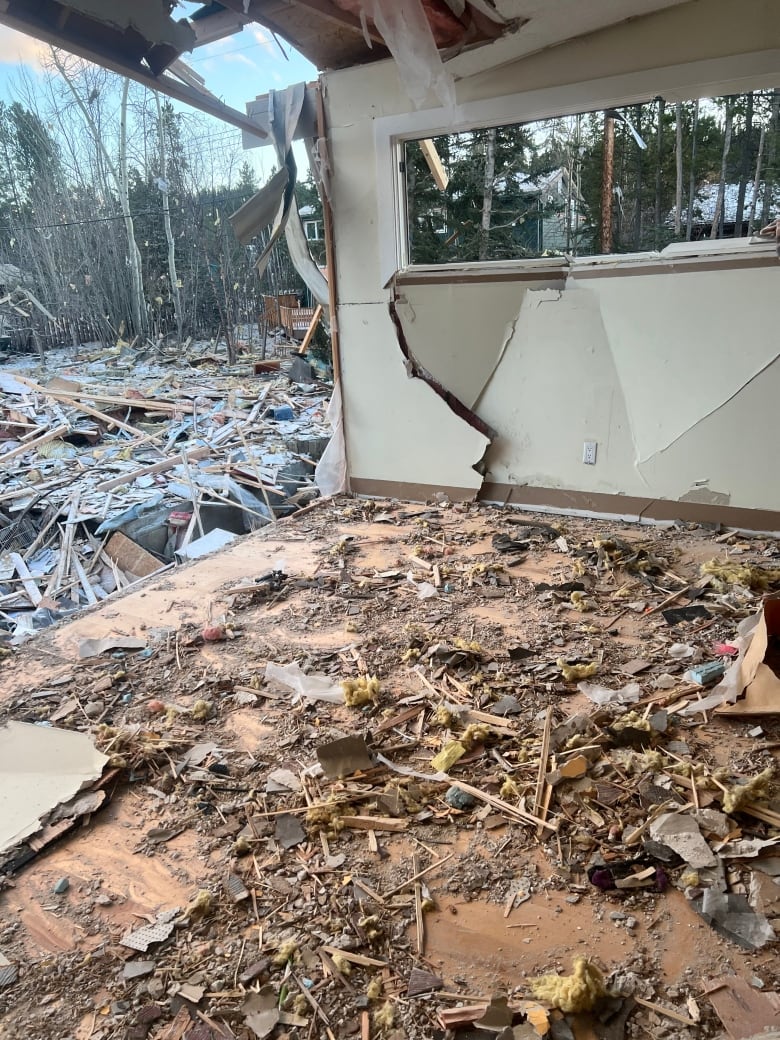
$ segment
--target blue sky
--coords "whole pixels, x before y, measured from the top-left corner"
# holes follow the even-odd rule
[[[280,89],[292,83],[317,79],[317,69],[284,41],[275,39],[269,31],[253,22],[236,34],[200,48],[181,57],[206,81],[208,89],[226,103],[244,112],[246,102],[272,89]],[[40,74],[40,59],[46,52],[46,45],[0,24],[0,98],[10,100],[13,84],[23,69],[34,77]],[[248,155],[261,174],[269,169],[274,160],[270,149],[252,149]],[[196,4],[182,4],[185,9],[200,6]]]

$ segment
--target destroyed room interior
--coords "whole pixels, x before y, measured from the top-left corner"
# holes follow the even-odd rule
[[[780,279],[780,5],[770,0],[300,0],[0,0],[0,1038],[20,1040],[780,1040],[780,471],[777,454],[780,360],[772,278]],[[13,46],[29,57],[15,81],[2,74]]]

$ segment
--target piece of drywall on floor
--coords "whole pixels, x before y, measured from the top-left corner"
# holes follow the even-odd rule
[[[672,267],[656,273],[633,276],[586,278],[580,283],[598,295],[603,323],[627,405],[638,462],[644,462],[670,445],[690,427],[719,406],[778,356],[778,340],[768,305],[776,289],[779,272],[776,267],[738,268],[722,272],[710,270],[682,272]],[[570,284],[579,284],[575,267]]]
[[[386,305],[367,304],[342,307],[340,311],[341,366],[348,462],[351,479],[394,482],[454,488],[476,493],[483,479],[473,468],[482,458],[489,443],[488,438],[454,413],[423,379],[409,376]]]

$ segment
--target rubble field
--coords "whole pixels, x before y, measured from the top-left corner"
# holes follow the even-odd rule
[[[18,740],[84,742],[91,781],[0,853],[0,1035],[9,1040],[220,1040],[224,1038],[478,1038],[739,1038],[757,1036],[780,1019],[775,928],[780,910],[780,798],[774,784],[780,696],[772,709],[773,591],[780,579],[780,547],[774,538],[679,525],[665,528],[529,513],[472,503],[419,505],[341,497],[317,502],[237,539],[221,551],[164,572],[47,627],[0,659],[0,742],[7,723]],[[766,689],[742,691],[740,675],[763,637]],[[24,777],[5,777],[0,761],[0,804],[24,812]],[[758,715],[746,715],[753,694],[771,698]]]

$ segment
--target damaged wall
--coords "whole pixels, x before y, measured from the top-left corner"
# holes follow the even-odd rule
[[[498,434],[486,454],[486,493],[496,499],[636,514],[660,498],[693,503],[780,511],[780,488],[770,478],[772,449],[755,420],[756,410],[770,413],[780,378],[771,309],[779,270],[770,248],[735,242],[732,256],[701,260],[677,253],[649,255],[618,265],[578,262],[569,269],[562,263],[454,266],[400,273],[395,289],[382,287],[393,201],[387,198],[387,125],[424,132],[449,125],[442,110],[409,114],[391,62],[326,75],[325,82],[330,144],[347,451],[353,490],[366,493],[427,494],[436,486],[471,493],[481,482],[474,468],[486,444],[486,437],[461,418],[419,378],[409,378],[388,309],[394,294],[407,345],[414,358]],[[780,14],[772,3],[753,0],[737,26],[720,0],[706,4],[707,34],[690,30],[705,17],[704,4],[695,2],[627,23],[457,84],[458,108],[448,120],[464,124],[464,113],[482,111],[492,96],[520,120],[563,110],[576,111],[660,92],[669,97],[719,93],[760,68],[749,88],[780,80]],[[582,465],[584,440],[598,441],[597,465]],[[686,510],[670,505],[671,516]]]

